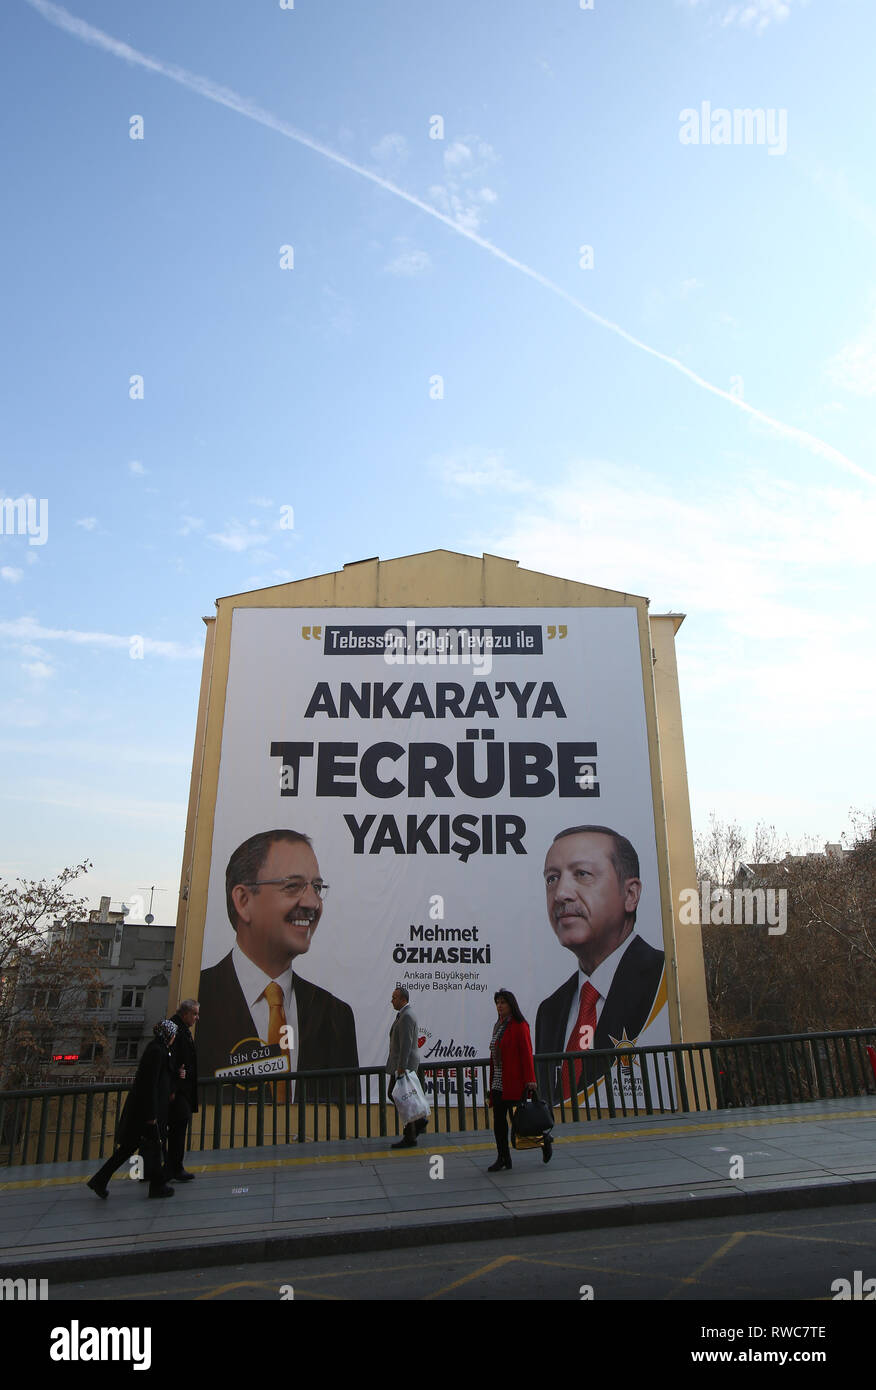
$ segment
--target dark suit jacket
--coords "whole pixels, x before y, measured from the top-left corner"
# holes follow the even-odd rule
[[[593,1049],[613,1048],[612,1037],[620,1039],[625,1028],[629,1038],[636,1038],[647,1020],[659,987],[664,967],[664,953],[655,949],[637,935],[624,953],[603,1006],[594,1035]],[[578,970],[575,974],[539,1005],[536,1020],[536,1053],[565,1052],[568,1037],[568,1019],[578,985]],[[550,1066],[550,1091],[553,1099],[558,1100],[558,1068]]]
[[[171,1017],[178,1030],[171,1048],[171,1068],[173,1076],[173,1088],[176,1095],[184,1095],[189,1102],[193,1114],[198,1111],[197,1070],[197,1054],[191,1032],[178,1013]],[[180,1079],[179,1070],[184,1065],[186,1073],[185,1079]]]
[[[301,1071],[359,1067],[354,1017],[350,1006],[323,989],[292,973],[298,1018],[297,1069]],[[245,1038],[259,1037],[237,979],[231,952],[216,965],[201,972],[199,989],[200,1017],[197,1027],[197,1043],[202,1075],[212,1079],[216,1070],[228,1065],[230,1048]]]

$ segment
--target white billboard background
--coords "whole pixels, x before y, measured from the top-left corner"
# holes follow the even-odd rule
[[[354,1009],[360,1065],[381,1065],[386,1061],[393,987],[406,986],[424,1043],[421,1060],[486,1056],[495,1016],[492,994],[500,986],[514,991],[533,1032],[538,1003],[572,975],[577,959],[557,943],[547,917],[543,876],[544,854],[558,831],[581,823],[602,823],[629,837],[639,855],[643,887],[636,928],[646,942],[663,950],[652,795],[636,611],[632,608],[568,609],[239,609],[234,612],[202,962],[203,969],[225,957],[235,940],[225,909],[225,868],[233,849],[253,834],[280,826],[309,834],[330,892],[309,952],[295,961],[296,973],[330,991]],[[557,773],[557,743],[596,742],[594,765],[596,795],[511,796],[507,785],[486,800],[462,795],[451,772],[453,798],[407,795],[407,747],[422,742],[444,744],[457,759],[457,746],[473,730],[493,730],[493,740],[474,739],[476,777],[484,778],[489,744],[507,744],[534,741],[555,750],[550,771]],[[404,629],[412,620],[419,627],[541,629],[542,655],[494,652],[488,674],[474,664],[390,664],[379,650],[326,655],[324,646],[329,629]],[[523,818],[525,854],[473,852],[464,862],[458,853],[354,853],[354,839],[343,816],[376,817],[363,843],[368,851],[383,816],[394,816],[404,842],[408,816],[514,816]],[[421,684],[433,707],[438,682],[463,687],[461,707],[484,686],[495,703],[497,718],[483,711],[461,718],[410,713],[408,718],[303,716],[320,681],[326,683],[338,708],[341,684],[401,683],[395,701],[400,710],[415,683]],[[357,743],[359,755],[379,741],[403,746],[405,758],[379,763],[378,776],[405,782],[403,794],[377,799],[357,784],[355,796],[316,796],[318,744]],[[399,948],[489,948],[489,963],[408,962],[392,958]],[[281,758],[270,754],[277,742],[313,742],[315,756],[301,760],[296,795],[281,795]],[[533,717],[539,690],[550,682],[566,715]],[[418,928],[478,930],[475,940],[435,941],[419,937]],[[666,1008],[639,1039],[644,1044],[670,1041]],[[523,718],[507,689],[509,681],[519,689],[536,682]],[[428,833],[439,844],[438,821]]]

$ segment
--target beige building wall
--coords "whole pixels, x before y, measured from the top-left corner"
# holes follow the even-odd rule
[[[673,1041],[709,1038],[699,928],[684,927],[685,937],[678,935],[673,897],[674,885],[692,885],[693,850],[674,648],[677,617],[648,619],[648,599],[519,568],[518,562],[486,554],[480,558],[438,550],[382,562],[375,558],[345,565],[340,571],[218,599],[216,620],[208,619],[185,842],[170,1003],[198,992],[233,616],[236,607],[301,607],[312,624],[314,608],[543,607],[545,623],[550,623],[550,608],[632,606],[637,612],[660,873],[660,892]]]

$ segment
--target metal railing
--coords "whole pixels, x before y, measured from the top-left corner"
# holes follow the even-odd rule
[[[866,1046],[876,1044],[876,1027],[868,1029],[584,1052],[541,1054],[535,1058],[540,1093],[553,1104],[556,1123],[799,1103],[876,1093]],[[188,1147],[191,1152],[332,1140],[380,1138],[401,1133],[396,1112],[387,1095],[388,1076],[381,1067],[296,1073],[288,1083],[251,1079],[244,1088],[213,1080],[199,1083],[199,1110],[192,1119]],[[10,1166],[100,1159],[112,1151],[117,1120],[129,1086],[113,1083],[0,1092],[0,1162]],[[485,1130],[493,1124],[487,1098],[489,1059],[425,1063],[420,1072],[432,1102],[429,1132],[439,1134]],[[563,1089],[564,1074],[574,1069],[575,1083]]]

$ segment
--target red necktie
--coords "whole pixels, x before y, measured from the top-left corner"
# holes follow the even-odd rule
[[[600,994],[587,980],[581,988],[578,1015],[566,1045],[566,1052],[574,1052],[588,1050],[592,1047],[597,1023],[596,1004]],[[563,1100],[570,1100],[572,1081],[572,1065],[567,1063],[563,1068]],[[578,1078],[580,1081],[580,1063],[578,1069]],[[590,1033],[584,1032],[587,1028],[592,1029]]]

